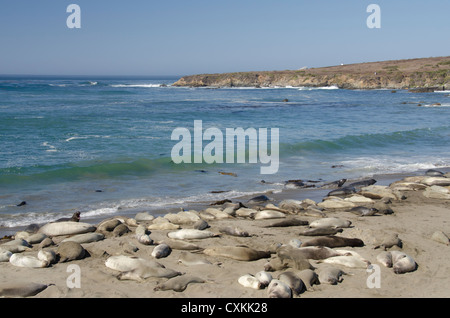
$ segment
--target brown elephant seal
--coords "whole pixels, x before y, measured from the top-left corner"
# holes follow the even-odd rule
[[[123,235],[129,232],[130,232],[130,230],[127,225],[126,225],[122,223],[117,226],[116,226],[112,232],[112,233],[114,237],[118,237]]]
[[[229,258],[242,261],[252,261],[257,260],[263,258],[267,258],[271,256],[270,252],[257,250],[244,246],[218,246],[214,247],[203,249],[203,253],[210,256],[216,256]]]
[[[163,291],[169,290],[173,290],[176,292],[181,292],[185,290],[189,284],[196,283],[203,283],[207,282],[203,279],[195,276],[189,275],[181,275],[183,276],[179,276],[172,278],[171,278],[165,282],[157,285],[154,289],[156,291],[162,290]]]
[[[347,246],[354,247],[360,247],[364,246],[364,242],[360,239],[356,238],[350,238],[338,236],[324,236],[322,237],[317,237],[306,242],[302,243],[301,247],[314,246],[324,246],[332,248],[337,247],[343,247]]]
[[[294,295],[298,295],[304,291],[305,291],[305,285],[301,278],[300,278],[294,273],[290,271],[285,271],[278,276],[278,280],[279,280],[287,284],[291,289]]]
[[[60,263],[75,260],[83,259],[88,254],[86,250],[82,247],[80,243],[75,242],[71,241],[66,241],[68,242],[61,242],[58,247],[56,251],[58,257]]]
[[[49,286],[55,284],[45,284],[30,282],[13,282],[11,283],[6,283],[0,284],[0,297],[29,297],[34,296],[46,289]]]
[[[316,285],[320,284],[320,282],[317,273],[315,272],[311,269],[304,269],[297,273],[297,276],[302,280],[304,284],[306,289],[308,290],[312,288],[312,285],[316,284]]]
[[[250,236],[248,232],[243,230],[238,227],[232,226],[226,226],[224,227],[220,227],[219,230],[220,233],[227,234],[232,236],[243,237],[248,237]]]
[[[332,235],[343,232],[343,229],[341,228],[325,227],[320,227],[318,228],[309,228],[299,232],[299,235],[306,236],[317,236]]]
[[[55,221],[53,222],[64,222],[68,221],[73,222],[79,222],[81,217],[80,218],[81,213],[78,211],[74,213],[71,218],[62,218],[58,219]]]
[[[320,260],[335,256],[341,256],[342,254],[330,248],[322,246],[311,246],[298,248],[294,248],[290,246],[281,246],[277,251],[277,256],[282,260],[286,259],[290,259],[294,260],[299,259],[307,259]]]
[[[283,260],[278,257],[276,257],[271,259],[265,264],[264,265],[264,270],[270,272],[285,270],[285,269],[292,268],[299,270],[303,270],[308,269],[313,270],[314,268],[307,259],[301,258],[295,259],[283,259]]]
[[[394,246],[400,247],[401,249],[403,244],[401,239],[399,238],[397,233],[393,233],[384,238],[380,244],[374,247],[374,249],[382,248],[385,250],[392,248]]]
[[[106,220],[100,223],[97,227],[97,231],[103,233],[103,234],[111,232],[119,225],[123,223],[120,220],[116,219],[109,219],[111,220]]]
[[[301,226],[307,225],[310,223],[307,221],[292,217],[289,217],[281,221],[271,223],[271,224],[265,226],[263,226],[267,228],[270,227],[282,227]]]

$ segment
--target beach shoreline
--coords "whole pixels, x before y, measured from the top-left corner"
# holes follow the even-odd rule
[[[306,226],[272,227],[267,226],[282,219],[261,219],[233,216],[225,218],[213,218],[206,220],[210,227],[206,230],[219,235],[212,238],[185,240],[202,248],[193,254],[208,260],[209,264],[187,266],[179,261],[183,252],[192,252],[174,248],[167,257],[155,259],[151,254],[157,243],[168,241],[167,234],[175,230],[151,230],[149,236],[154,240],[154,245],[143,245],[135,238],[136,224],[127,226],[131,232],[118,236],[107,235],[103,240],[82,245],[89,253],[89,257],[64,263],[57,263],[45,268],[29,268],[17,267],[7,262],[0,263],[0,284],[15,283],[22,281],[53,284],[33,297],[44,298],[116,298],[120,297],[147,298],[268,298],[268,288],[254,289],[242,286],[238,282],[239,277],[246,274],[254,274],[265,269],[268,260],[276,258],[277,254],[251,261],[235,260],[227,257],[207,255],[200,251],[217,246],[247,246],[257,250],[267,250],[277,244],[286,244],[294,238],[304,242],[312,238],[298,234]],[[435,230],[449,234],[448,212],[450,208],[450,200],[423,197],[423,190],[401,191],[402,199],[392,200],[390,206],[395,213],[361,217],[342,209],[335,210],[323,209],[327,217],[343,218],[352,221],[352,226],[336,236],[358,238],[364,241],[364,247],[341,247],[358,253],[372,264],[379,265],[381,272],[381,288],[368,288],[369,269],[364,268],[351,268],[340,265],[336,266],[347,273],[338,285],[319,284],[295,297],[306,298],[340,297],[355,298],[450,297],[450,293],[445,287],[450,283],[448,250],[449,246],[432,240],[431,236]],[[201,277],[206,283],[190,283],[182,293],[172,290],[156,290],[167,278],[147,278],[139,281],[118,279],[120,273],[105,266],[106,259],[114,255],[123,255],[153,260],[186,276]],[[374,248],[383,237],[393,233],[397,233],[403,244],[402,251],[413,257],[418,266],[414,271],[402,274],[395,274],[392,269],[382,266],[376,259],[381,250]],[[320,191],[323,199],[330,190],[288,189],[279,193],[265,193],[272,200],[259,204],[250,204],[247,197],[233,198],[232,203],[240,202],[251,208],[262,207],[269,202],[277,206],[284,200],[302,200],[311,198],[312,191]],[[423,170],[418,172],[373,176],[377,181],[376,185],[387,185],[410,176],[423,176]],[[81,270],[81,288],[69,288],[66,281],[69,274],[66,270],[70,264],[78,265]],[[239,227],[251,236],[235,236],[221,233],[220,229],[227,226]],[[299,218],[310,223],[320,217],[300,213],[285,216]],[[196,211],[200,216],[203,208],[221,208],[220,204],[213,206],[205,201],[204,205],[197,205]],[[315,271],[322,269],[325,264],[315,260],[309,260]],[[273,279],[286,270],[300,272],[295,267],[271,272]],[[26,254],[36,256],[39,249],[36,243]],[[52,238],[57,245],[67,236],[57,236]],[[179,228],[193,228],[191,223],[179,224]],[[185,206],[183,210],[192,210],[195,206]],[[148,226],[154,222],[137,222]],[[47,247],[56,251],[58,245]],[[448,168],[439,170],[448,173]]]

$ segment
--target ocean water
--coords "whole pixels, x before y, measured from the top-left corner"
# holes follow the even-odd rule
[[[223,199],[270,190],[279,191],[285,187],[284,180],[298,179],[328,182],[344,178],[362,178],[385,173],[406,172],[450,166],[450,92],[417,94],[405,91],[377,90],[344,90],[333,87],[312,89],[291,87],[263,88],[186,88],[170,86],[178,77],[48,77],[2,76],[0,80],[0,229],[5,229],[46,222],[81,211],[83,220],[146,211],[159,215],[192,202]],[[186,128],[194,135],[194,120],[202,120],[203,129],[216,128],[225,134],[227,128],[279,129],[279,168],[276,174],[260,174],[262,163],[206,163],[174,164],[170,151],[179,142],[170,138],[176,127]],[[203,148],[211,142],[203,140]],[[23,201],[28,203],[23,206],[16,206]]]

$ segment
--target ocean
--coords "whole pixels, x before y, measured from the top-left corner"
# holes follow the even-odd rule
[[[416,93],[400,90],[346,90],[335,87],[312,88],[286,87],[262,88],[192,88],[171,86],[179,77],[110,77],[0,76],[0,229],[6,231],[34,223],[45,223],[81,211],[82,221],[147,211],[159,216],[172,209],[180,209],[191,203],[235,198],[267,191],[282,191],[286,180],[298,179],[316,181],[316,185],[345,178],[350,179],[366,178],[379,174],[410,172],[450,166],[450,92]],[[173,163],[171,152],[178,141],[171,138],[173,131],[180,126],[194,133],[194,121],[201,121],[203,130],[211,128],[224,132],[229,128],[279,129],[279,167],[275,174],[261,174],[262,162],[252,163]],[[211,141],[203,141],[203,148]]]

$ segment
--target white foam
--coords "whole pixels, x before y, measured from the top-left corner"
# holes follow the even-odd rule
[[[335,90],[339,89],[339,87],[334,85],[330,86],[316,87],[301,87],[297,89],[299,90],[330,90]]]

